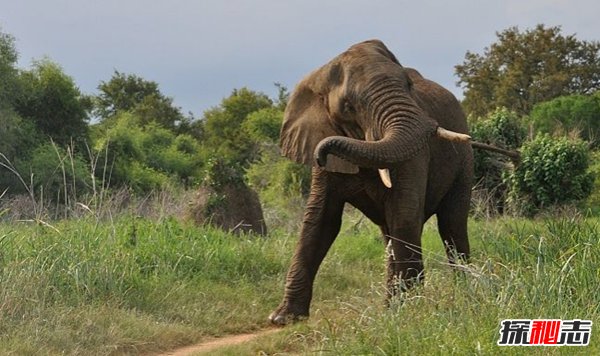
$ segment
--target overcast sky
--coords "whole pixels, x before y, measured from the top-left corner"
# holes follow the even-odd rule
[[[325,63],[354,43],[371,38],[380,38],[394,52],[403,65],[417,68],[423,75],[440,83],[460,97],[462,90],[455,85],[454,65],[461,63],[467,50],[478,52],[495,41],[495,32],[514,26],[524,29],[543,23],[549,26],[561,25],[565,34],[576,34],[579,39],[600,40],[600,0],[455,0],[449,1],[359,0],[195,0],[147,1],[137,0],[0,0],[0,26],[3,32],[12,34],[16,38],[20,67],[28,68],[32,60],[46,56],[59,63],[85,93],[94,94],[100,81],[110,79],[114,70],[136,74],[146,79],[158,82],[163,93],[174,98],[176,105],[198,117],[205,110],[216,105],[234,89],[245,86],[275,96],[274,82],[279,82],[291,89],[305,74]]]

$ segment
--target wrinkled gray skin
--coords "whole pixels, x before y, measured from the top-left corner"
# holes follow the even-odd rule
[[[339,232],[344,204],[352,204],[381,228],[387,248],[388,263],[387,268],[388,298],[423,277],[423,264],[421,252],[421,235],[424,222],[436,213],[440,234],[451,262],[458,256],[467,260],[469,253],[467,219],[473,175],[473,156],[470,144],[446,141],[434,135],[438,126],[461,133],[468,132],[465,116],[455,97],[439,85],[422,77],[416,70],[403,67],[382,42],[374,40],[357,44],[305,78],[297,85],[288,103],[281,133],[282,154],[296,161],[313,165],[311,189],[304,216],[300,237],[287,276],[283,301],[269,317],[273,324],[283,325],[308,316],[314,280],[322,260]],[[378,175],[378,168],[389,168],[392,188],[385,187]]]

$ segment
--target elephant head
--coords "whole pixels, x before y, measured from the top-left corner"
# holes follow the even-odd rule
[[[297,86],[291,96],[285,112],[280,141],[283,154],[297,162],[311,165],[315,163],[329,171],[344,173],[357,173],[359,167],[377,168],[385,185],[391,187],[388,168],[400,162],[410,159],[421,150],[433,135],[449,140],[468,141],[469,136],[443,129],[419,107],[412,94],[412,83],[407,72],[381,41],[373,40],[357,44],[307,76]]]

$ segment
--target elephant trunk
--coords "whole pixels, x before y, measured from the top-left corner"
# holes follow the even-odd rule
[[[431,136],[435,134],[438,127],[437,123],[426,116],[411,98],[403,92],[401,83],[390,79],[377,82],[367,90],[365,103],[367,110],[367,114],[375,125],[371,128],[372,132],[367,134],[368,142],[341,136],[334,136],[323,139],[317,146],[315,150],[315,157],[319,166],[324,166],[327,160],[327,155],[332,154],[359,166],[373,168],[386,168],[415,156],[427,143]]]

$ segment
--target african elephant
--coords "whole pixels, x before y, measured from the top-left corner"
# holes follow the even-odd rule
[[[285,112],[280,141],[282,154],[295,161],[313,166],[311,186],[299,239],[287,276],[283,301],[269,317],[272,323],[282,325],[309,315],[313,284],[319,266],[340,230],[343,208],[346,202],[353,205],[381,228],[387,248],[388,261],[387,268],[388,297],[394,296],[400,288],[407,288],[422,276],[421,235],[423,225],[433,214],[437,215],[439,231],[451,263],[458,257],[467,259],[469,255],[467,220],[473,176],[473,156],[465,116],[456,98],[441,86],[421,76],[416,70],[403,67],[380,40],[372,40],[357,44],[307,76],[294,89]]]

